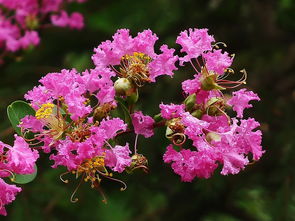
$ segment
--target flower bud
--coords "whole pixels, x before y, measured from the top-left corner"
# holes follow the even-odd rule
[[[212,132],[210,132],[206,134],[206,140],[210,143],[213,141],[217,141],[217,142],[221,141],[221,136],[219,134]]]
[[[29,29],[33,30],[38,28],[39,26],[39,22],[37,18],[35,17],[37,16],[32,15],[28,15],[25,19],[26,25]]]
[[[131,158],[131,163],[129,167],[126,167],[126,171],[127,173],[131,173],[136,169],[141,169],[145,172],[147,173],[149,172],[148,165],[148,161],[146,157],[141,154],[134,154]]]
[[[203,111],[199,109],[196,110],[191,113],[191,115],[199,119],[201,119],[202,115],[203,115]]]
[[[155,122],[159,122],[163,120],[163,116],[162,118],[161,113],[158,114],[153,117],[153,118]]]
[[[130,96],[136,91],[135,87],[131,81],[129,79],[125,78],[120,78],[115,81],[114,86],[116,93],[116,95],[121,96]]]
[[[221,98],[214,97],[210,98],[207,102],[205,106],[206,112],[211,116],[219,115],[223,114],[224,106],[225,106],[224,101],[222,98]]]
[[[194,107],[196,102],[196,95],[195,93],[190,95],[184,100],[184,103],[187,111],[191,111]]]
[[[128,96],[127,95],[126,101],[130,104],[135,104],[138,100],[139,96],[138,91],[138,89],[134,89],[136,90],[131,94]]]

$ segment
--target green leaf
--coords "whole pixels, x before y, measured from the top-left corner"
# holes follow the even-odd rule
[[[20,124],[20,120],[26,116],[27,115],[35,115],[35,110],[27,103],[23,101],[15,101],[7,107],[7,114],[12,126],[19,135],[21,135],[21,131],[19,127],[17,126]]]
[[[20,184],[26,184],[34,180],[37,175],[37,167],[35,164],[34,168],[35,166],[35,172],[31,174],[22,175],[20,174],[15,174],[15,176],[13,180],[11,180],[15,183]]]

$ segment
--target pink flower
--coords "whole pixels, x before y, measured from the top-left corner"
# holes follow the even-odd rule
[[[58,15],[52,15],[51,18],[51,22],[56,26],[63,27],[67,27],[67,26],[74,29],[80,29],[84,27],[84,24],[83,17],[80,13],[76,12],[75,12],[70,15],[65,11],[60,11],[62,12]]]
[[[66,103],[68,107],[68,111],[72,114],[71,117],[72,120],[77,120],[82,117],[88,114],[92,111],[92,108],[88,105],[89,106],[85,106],[86,100],[86,98],[80,95],[82,94],[77,90],[78,91],[73,91],[67,95],[65,97],[65,103]]]
[[[190,113],[186,112],[182,114],[181,122],[182,122],[186,127],[185,133],[190,137],[191,136],[193,137],[203,133],[203,129],[208,127],[209,125],[209,123],[205,121],[199,119],[191,115]]]
[[[32,150],[22,137],[15,135],[15,139],[14,146],[12,147],[8,147],[9,149],[7,152],[7,167],[14,172],[18,174],[30,174],[35,172],[35,170],[34,166],[36,161],[39,157],[39,155],[37,151],[36,150]]]
[[[15,200],[15,195],[21,191],[21,188],[17,187],[14,185],[10,185],[4,182],[3,179],[0,178],[0,203],[1,201],[0,208],[0,215],[2,215],[6,216],[7,214],[7,213],[4,206],[10,203]]]
[[[83,74],[82,78],[84,82],[84,84],[87,90],[91,93],[95,92],[97,98],[100,104],[114,102],[115,92],[114,86],[111,77],[114,77],[116,74],[114,72],[107,68],[102,68],[100,69],[91,69],[90,72],[87,69],[86,71],[81,74]]]
[[[162,104],[159,105],[159,106],[161,110],[161,116],[166,119],[168,120],[174,118],[180,117],[185,111],[185,106],[184,104],[178,105],[172,104],[168,105]]]
[[[58,146],[57,144],[56,147],[57,152],[54,156],[54,154],[50,155],[50,160],[52,160],[54,161],[54,165],[51,166],[54,168],[55,168],[60,165],[67,167],[69,171],[76,169],[82,162],[80,162],[82,161],[77,159],[77,154],[74,153],[77,152],[78,147],[80,143],[78,142],[73,142],[69,139],[67,139],[59,142]]]
[[[21,45],[23,49],[25,49],[29,47],[31,45],[35,46],[39,44],[40,40],[39,35],[36,31],[26,31],[24,36],[19,40]]]
[[[128,143],[124,146],[116,145],[115,147],[110,150],[107,151],[106,158],[106,164],[107,166],[112,168],[112,170],[117,172],[122,173],[125,169],[126,167],[130,166],[131,162],[132,161],[130,156],[128,155],[132,152],[129,149],[129,145]]]
[[[141,61],[144,66],[144,70],[148,72],[148,76],[149,81],[154,82],[156,77],[162,75],[167,75],[172,76],[175,69],[176,71],[175,63],[178,57],[173,55],[175,49],[169,49],[165,44],[160,47],[162,54],[157,55],[154,51],[154,45],[158,38],[151,30],[145,30],[141,32],[134,38],[130,35],[128,29],[119,29],[113,36],[113,41],[108,41],[102,42],[98,47],[94,49],[95,54],[91,57],[97,69],[102,68],[120,65],[121,59],[127,55],[135,58],[137,56],[144,56],[144,61]]]
[[[208,123],[209,123],[208,129],[211,131],[221,132],[226,132],[230,130],[230,126],[228,118],[224,115],[218,116],[210,116],[206,114],[205,113],[202,117],[202,120]]]
[[[70,93],[74,91],[78,91],[81,94],[85,92],[85,88],[83,84],[81,83],[83,82],[81,77],[77,72],[75,69],[69,70],[64,69],[59,73],[50,73],[40,79],[39,82],[42,83],[49,93],[56,99],[61,96],[65,97],[66,96]]]
[[[35,86],[32,90],[28,91],[24,96],[25,99],[29,101],[30,101],[31,105],[35,110],[39,109],[42,104],[48,103],[52,103],[53,100],[51,92],[45,87],[41,85],[37,86]]]
[[[186,80],[182,82],[182,88],[185,93],[190,95],[195,93],[201,89],[201,85],[200,78],[201,75],[194,75],[194,79],[192,79]]]
[[[137,111],[131,115],[132,119],[132,123],[134,127],[135,132],[136,134],[140,134],[144,136],[146,138],[150,137],[154,135],[153,127],[154,121],[150,116],[147,116],[143,115],[141,111]]]
[[[165,163],[172,163],[171,166],[175,173],[181,176],[181,180],[185,182],[191,182],[196,176],[200,178],[209,178],[217,167],[218,166],[215,162],[214,155],[209,152],[203,152],[192,151],[187,149],[183,149],[178,152],[174,150],[172,145],[169,145],[165,153],[163,158]]]
[[[203,55],[204,58],[206,62],[206,66],[209,71],[213,71],[221,75],[224,73],[225,69],[232,65],[233,58],[229,56],[227,52],[223,53],[222,52],[221,50],[213,50],[213,52],[210,51],[204,54]]]
[[[13,52],[14,52],[20,49],[21,47],[21,45],[19,41],[15,39],[11,38],[9,38],[8,40],[7,38],[6,44],[7,50]]]
[[[245,108],[249,108],[253,106],[252,105],[248,103],[252,100],[256,100],[259,101],[260,99],[258,96],[258,95],[251,91],[248,91],[244,88],[237,91],[233,92],[233,96],[227,103],[232,106],[233,106],[233,110],[237,112],[237,117],[243,118],[243,112]]]
[[[221,173],[222,175],[235,174],[239,173],[241,169],[244,169],[245,165],[246,165],[250,162],[249,161],[244,155],[236,153],[237,152],[231,152],[223,154],[223,167]]]
[[[186,150],[182,150],[178,152],[174,150],[172,145],[169,145],[163,157],[165,163],[172,163],[171,166],[174,172],[179,175],[181,176],[181,180],[185,182],[190,182],[194,179],[196,175],[194,171],[194,167],[193,166],[195,157],[197,152],[195,151]]]
[[[62,10],[64,11],[61,11],[59,15],[52,15],[51,17],[51,21],[53,25],[61,27],[65,27],[69,24],[68,23],[69,16],[66,11]]]
[[[43,131],[43,127],[45,126],[43,122],[37,119],[35,116],[28,115],[21,119],[21,122],[19,126],[17,126],[23,129],[26,129],[34,133],[35,133]]]
[[[59,10],[59,8],[64,1],[65,0],[43,0],[42,3],[41,7],[41,11],[44,13],[54,12]]]
[[[82,74],[83,83],[88,91],[92,93],[100,90],[109,88],[113,86],[113,82],[111,79],[112,76],[113,78],[116,74],[114,72],[107,68],[103,68],[101,69],[93,69],[84,71]]]
[[[156,56],[156,55],[154,51],[154,45],[158,38],[152,31],[148,29],[138,33],[137,37],[134,38],[134,49],[132,49],[132,50],[144,53],[145,54],[149,55],[152,57]],[[164,46],[165,48],[165,49],[161,50],[163,53],[166,48],[166,51],[167,49],[167,45],[166,47],[163,44],[162,47]],[[173,50],[172,55],[173,57],[173,54],[174,50]]]
[[[71,120],[77,120],[83,117],[91,112],[91,108],[87,103],[84,94],[86,91],[86,85],[84,85],[85,82],[82,77],[75,69],[69,70],[64,69],[59,73],[49,73],[38,81],[44,85],[36,87],[33,90],[28,92],[25,96],[26,100],[31,100],[32,108],[39,109],[42,104],[46,103],[50,103],[57,99],[64,98],[64,101],[67,106],[68,110],[71,114]]]
[[[1,9],[0,14],[0,49],[12,52],[15,52],[21,49],[26,49],[31,46],[35,46],[39,44],[40,40],[38,32],[38,28],[46,25],[47,19],[43,19],[49,17],[54,25],[61,27],[68,27],[77,29],[81,29],[84,25],[83,17],[79,12],[75,12],[70,15],[65,11],[61,9],[72,1],[64,0],[44,0],[40,1],[36,0],[0,0],[0,5]],[[79,2],[83,2],[85,0],[78,0]]]
[[[265,151],[262,150],[261,141],[262,143],[262,133],[260,130],[252,131],[261,125],[256,121],[254,120],[256,119],[250,118],[246,120],[241,120],[241,124],[240,125],[236,130],[239,135],[237,138],[239,145],[243,148],[246,153],[251,152],[253,155],[253,159],[255,160],[259,160],[262,155]]]
[[[68,21],[68,25],[69,27],[74,29],[78,29],[78,30],[83,28],[84,26],[84,19],[82,14],[77,12],[75,12],[71,14]]]
[[[106,140],[110,139],[116,136],[119,131],[125,131],[127,128],[127,124],[123,123],[125,122],[119,118],[114,118],[112,119],[103,119],[100,124],[99,127],[95,128],[95,127],[92,128],[92,132],[97,135],[101,136],[103,132],[103,138]]]
[[[206,90],[199,90],[196,94],[196,103],[199,104],[204,104],[204,105],[212,98],[217,97],[215,98],[222,97],[222,93],[220,91],[216,90],[204,91]]]
[[[206,129],[209,125],[209,123],[205,121],[199,119],[191,115],[191,114],[187,112],[182,115],[181,121],[186,127],[184,133],[186,135],[193,141],[193,144],[194,146],[199,148],[199,150],[204,147],[200,146],[202,145],[198,145],[200,141],[203,141],[204,132],[203,129]]]
[[[196,58],[203,54],[204,52],[209,51],[212,49],[211,43],[215,41],[213,37],[214,36],[208,35],[208,29],[189,29],[187,32],[187,30],[180,33],[180,34],[177,38],[176,43],[180,44],[182,47],[181,52],[185,52],[186,54],[185,56],[180,58],[180,65],[184,65],[182,64],[189,61],[193,58]]]
[[[163,75],[168,75],[172,77],[174,73],[172,72],[176,70],[177,70],[175,63],[178,59],[178,56],[173,56],[173,54],[175,50],[173,49],[168,49],[168,46],[166,45],[162,45],[160,49],[162,52],[162,54],[156,55],[156,57],[149,65],[150,70],[151,74],[150,78],[152,82],[155,82],[155,78],[158,76]]]

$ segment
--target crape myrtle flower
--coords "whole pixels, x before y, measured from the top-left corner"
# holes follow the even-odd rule
[[[130,96],[136,92],[137,88],[142,86],[146,83],[155,82],[157,76],[166,75],[173,76],[173,71],[177,70],[175,63],[179,57],[174,55],[174,49],[169,49],[167,45],[162,45],[160,48],[161,53],[159,55],[155,51],[154,46],[158,38],[151,30],[145,30],[139,33],[134,37],[131,36],[128,29],[119,29],[113,36],[112,41],[108,40],[101,43],[98,47],[94,49],[95,54],[91,57],[97,69],[109,67],[114,71],[119,78],[115,83],[115,88],[118,95],[125,96]]]
[[[0,214],[6,216],[7,214],[4,206],[12,202],[15,198],[16,194],[20,192],[21,188],[17,187],[14,185],[7,184],[2,178],[10,178],[13,182],[15,174],[31,174],[35,172],[35,166],[34,168],[35,163],[39,156],[38,152],[36,150],[32,150],[22,137],[15,135],[15,141],[13,146],[10,146],[1,142],[0,143]]]
[[[134,128],[134,132],[137,134],[143,135],[146,138],[150,137],[154,135],[153,126],[155,122],[153,118],[149,116],[143,115],[144,114],[140,111],[137,111],[131,115]]]
[[[49,26],[68,27],[75,29],[83,29],[84,23],[82,14],[75,12],[68,14],[64,7],[72,1],[66,0],[0,0],[0,48],[2,52],[2,57],[9,52],[14,52],[27,49],[33,46],[37,46],[40,42],[40,37],[38,31],[41,28]],[[51,20],[51,24],[47,24],[47,20]],[[79,0],[75,2],[83,3],[84,1]]]
[[[250,162],[259,160],[264,152],[261,145],[262,135],[261,131],[257,129],[260,125],[254,118],[242,119],[244,109],[252,107],[251,100],[261,100],[256,93],[242,89],[232,92],[232,95],[224,95],[223,91],[228,88],[232,89],[246,83],[247,74],[243,69],[242,76],[238,81],[227,80],[227,75],[235,73],[230,67],[234,57],[219,49],[219,45],[226,45],[223,43],[215,42],[214,36],[209,35],[207,29],[188,29],[190,30],[181,32],[176,41],[182,47],[181,52],[185,53],[184,57],[179,58],[181,66],[188,62],[191,64],[195,72],[194,79],[185,80],[182,84],[183,91],[186,97],[182,105],[173,104],[167,105],[160,104],[161,115],[166,121],[166,137],[173,143],[168,146],[163,158],[165,163],[171,163],[172,168],[175,173],[181,176],[181,180],[185,182],[191,182],[195,177],[202,178],[210,178],[219,165],[222,165],[221,175],[236,174],[245,168]],[[230,117],[226,111],[231,108],[236,112],[236,116]],[[186,144],[188,139],[191,140],[190,144]],[[193,147],[188,147],[191,143]]]
[[[60,27],[69,27],[75,29],[79,29],[83,28],[84,24],[83,17],[80,13],[76,12],[75,12],[70,15],[65,11],[61,11],[59,15],[56,14],[51,16],[51,21],[53,25]]]
[[[258,95],[251,91],[247,91],[246,89],[241,89],[238,91],[233,92],[233,97],[226,103],[232,106],[233,106],[233,110],[236,111],[237,115],[237,117],[243,118],[243,112],[245,108],[251,108],[252,106],[253,105],[248,103],[252,100],[255,100],[260,101],[260,99],[258,96]]]
[[[21,188],[14,186],[16,185],[11,185],[4,182],[4,180],[0,178],[0,215],[2,215],[6,216],[7,214],[6,210],[4,206],[10,203],[15,200],[15,196],[21,191]]]

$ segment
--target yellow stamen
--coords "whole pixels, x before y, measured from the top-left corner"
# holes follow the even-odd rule
[[[53,112],[54,104],[50,103],[45,103],[47,104],[43,104],[37,111],[35,115],[37,119],[45,119],[49,117],[52,113]]]

